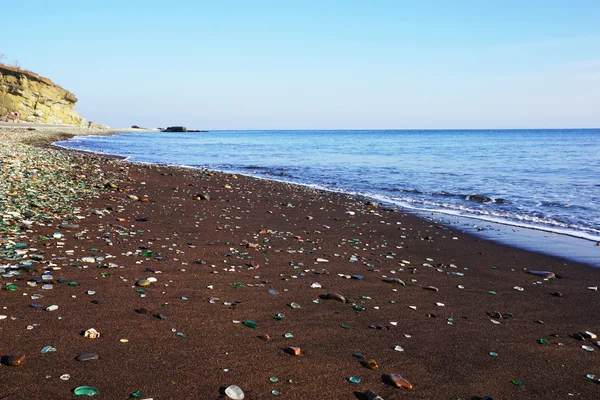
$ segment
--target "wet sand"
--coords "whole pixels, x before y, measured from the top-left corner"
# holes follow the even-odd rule
[[[600,271],[585,265],[504,246],[399,211],[368,204],[364,200],[277,182],[206,171],[132,164],[118,159],[22,145],[24,140],[8,142],[15,158],[32,153],[42,158],[28,158],[27,170],[56,152],[62,181],[78,194],[60,210],[43,202],[32,209],[23,186],[48,177],[22,173],[18,182],[6,181],[23,191],[3,198],[1,214],[6,216],[9,208],[23,213],[2,218],[0,265],[6,274],[21,265],[20,274],[2,278],[0,321],[0,356],[25,354],[22,366],[1,365],[0,399],[75,399],[74,388],[87,385],[99,388],[98,399],[124,399],[141,390],[141,399],[226,399],[222,392],[229,385],[239,385],[248,399],[357,399],[371,389],[384,399],[496,399],[596,398],[600,385],[585,375],[600,376],[598,339],[579,340],[569,335],[587,331],[600,334],[599,292],[587,288],[599,286]],[[392,387],[381,377],[392,373],[400,374],[413,385],[413,390]],[[527,273],[527,270],[553,271],[559,278],[549,280]],[[36,197],[49,193],[59,182],[35,186]],[[3,158],[1,174],[15,174],[15,165]],[[348,303],[318,297],[327,293],[341,293]],[[80,353],[98,354],[98,359],[84,362],[74,360]],[[82,337],[81,332],[94,327],[101,335],[96,339]],[[44,272],[52,270],[51,281],[34,283]],[[362,364],[372,358],[380,367],[375,372]],[[299,357],[283,350],[292,345],[301,349]],[[140,279],[156,278],[149,286],[135,286]],[[242,321],[256,321],[256,329],[243,326]],[[39,351],[47,345],[57,349],[44,354]],[[384,282],[388,278],[398,278],[405,284]],[[59,305],[56,311],[45,311],[46,306]],[[359,384],[349,381],[350,376],[360,378]],[[54,288],[45,290],[42,285],[51,282]],[[6,290],[13,283],[19,290]]]

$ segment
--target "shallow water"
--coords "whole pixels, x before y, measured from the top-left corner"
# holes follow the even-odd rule
[[[329,131],[213,131],[206,133],[135,132],[109,136],[78,137],[58,144],[68,148],[128,156],[132,161],[195,166],[311,185],[332,190],[367,195],[383,202],[423,211],[433,211],[555,232],[600,242],[600,129],[582,130],[525,130]]]

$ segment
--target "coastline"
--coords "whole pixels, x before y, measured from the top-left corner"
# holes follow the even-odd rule
[[[600,268],[600,237],[587,232],[553,226],[537,225],[521,221],[500,218],[484,214],[477,215],[463,214],[461,211],[441,208],[431,208],[416,206],[387,196],[368,192],[357,192],[306,182],[296,177],[292,179],[280,178],[266,174],[257,174],[238,168],[212,169],[208,165],[209,169],[223,173],[242,175],[258,179],[297,185],[318,190],[328,191],[343,196],[351,196],[368,201],[375,201],[381,205],[409,213],[469,232],[481,238],[495,241],[528,250],[547,254],[573,261],[585,263]],[[54,142],[53,146],[94,154],[118,156],[140,165],[174,165],[191,169],[206,168],[201,166],[172,164],[167,162],[138,161],[137,156],[127,157],[113,153],[76,148],[71,148],[68,143]]]
[[[129,163],[112,157],[45,148],[65,159],[65,179],[75,186],[89,183],[90,193],[81,193],[69,217],[79,228],[59,228],[66,218],[58,212],[56,220],[38,219],[24,229],[3,230],[3,246],[24,242],[29,261],[33,252],[43,257],[31,265],[38,270],[3,279],[2,341],[0,356],[23,352],[27,357],[23,367],[0,366],[12,386],[0,394],[12,398],[66,398],[74,387],[84,384],[98,387],[105,398],[124,398],[138,389],[151,398],[220,398],[219,389],[237,383],[250,399],[272,397],[271,390],[278,390],[284,398],[361,398],[356,393],[371,389],[386,399],[407,396],[414,398],[552,398],[574,393],[581,398],[594,398],[599,387],[586,374],[600,375],[597,346],[590,340],[580,341],[568,336],[579,331],[600,332],[596,291],[586,289],[598,285],[600,272],[589,266],[494,243],[407,213],[366,204],[357,198],[295,185],[211,171]],[[22,142],[50,143],[58,139],[27,138],[24,131],[8,150],[48,154]],[[382,374],[400,373],[415,386],[411,393],[383,383]],[[53,268],[54,290],[42,290],[25,282]],[[524,268],[554,271],[561,278],[547,281],[525,272]],[[337,291],[352,300],[349,304],[319,299],[320,294]],[[363,367],[353,353],[360,353],[380,363],[377,372]],[[98,340],[83,339],[79,331],[94,327],[103,334]],[[100,359],[86,363],[73,360],[81,352],[96,352]],[[51,313],[28,306],[37,301],[45,307],[55,303],[60,309]],[[159,280],[148,287],[135,287],[134,282],[151,276]],[[280,350],[288,346],[299,346],[303,353],[297,358]],[[406,286],[383,282],[390,277],[402,278]],[[256,320],[256,330],[233,321]],[[58,351],[41,355],[41,347],[53,345]],[[7,283],[15,282],[20,291],[6,291]],[[16,265],[3,254],[0,265]],[[196,200],[197,194],[209,194],[210,200]],[[0,140],[4,145],[7,133],[0,127]],[[349,383],[350,376],[362,378],[359,384]],[[33,301],[29,296],[40,293],[45,297]],[[78,286],[57,282],[64,277]],[[67,382],[58,378],[67,372],[71,377]],[[279,321],[272,318],[279,312],[286,316]],[[549,345],[538,344],[540,337],[549,340]],[[596,351],[583,351],[582,345],[592,346]],[[93,263],[83,262],[84,257],[96,257]],[[293,302],[302,305],[298,310],[288,306]],[[265,333],[272,338],[268,341],[258,338]],[[432,285],[440,291],[423,290]],[[310,288],[317,281],[323,288]],[[52,239],[57,230],[63,237]],[[345,279],[358,274],[362,279]]]

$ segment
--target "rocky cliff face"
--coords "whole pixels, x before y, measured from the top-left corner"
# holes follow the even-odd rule
[[[74,94],[55,84],[51,81],[32,72],[0,64],[0,119],[4,120],[9,117],[12,112],[18,112],[20,121],[36,123],[79,125],[85,125],[85,120],[73,109],[77,100]]]

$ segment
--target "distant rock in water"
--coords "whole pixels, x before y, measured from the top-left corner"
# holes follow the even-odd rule
[[[0,120],[11,120],[32,123],[64,124],[87,127],[93,124],[86,122],[74,109],[77,99],[74,94],[55,84],[49,79],[23,69],[0,64]]]
[[[161,129],[161,131],[166,132],[208,132],[205,130],[188,130],[186,127],[182,126],[172,126],[164,129]]]
[[[188,131],[186,127],[182,126],[172,126],[170,127],[166,127],[168,128],[164,129],[164,132],[186,132]]]

